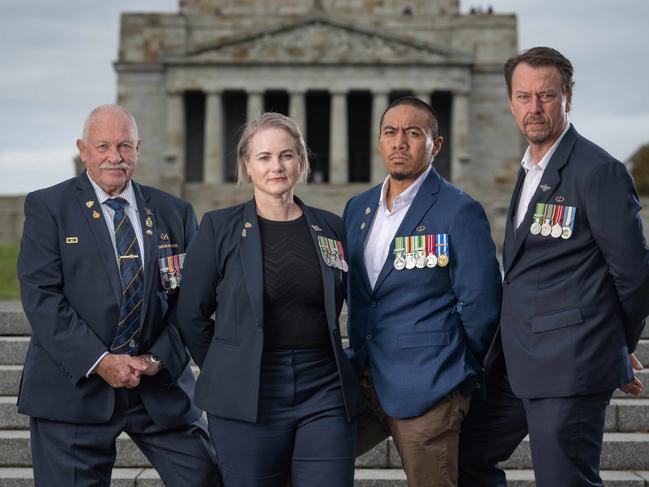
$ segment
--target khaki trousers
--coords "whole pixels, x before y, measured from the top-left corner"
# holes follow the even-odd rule
[[[458,450],[460,427],[469,407],[470,399],[465,397],[456,389],[432,408],[418,417],[403,419],[388,416],[381,407],[372,382],[371,371],[367,366],[361,380],[361,386],[367,405],[358,417],[357,442],[357,456],[365,453],[391,435],[402,460],[409,487],[456,487],[458,483]]]

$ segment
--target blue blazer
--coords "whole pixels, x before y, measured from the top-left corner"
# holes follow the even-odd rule
[[[350,265],[348,293],[350,345],[359,369],[369,360],[375,388],[382,407],[391,416],[401,418],[418,416],[428,410],[459,386],[465,395],[469,395],[481,378],[481,361],[494,334],[498,321],[501,292],[501,278],[488,222],[481,205],[443,179],[432,169],[420,188],[395,236],[449,234],[450,260],[449,266],[398,271],[394,269],[394,239],[385,263],[374,287],[370,286],[364,262],[364,245],[380,198],[381,184],[351,199],[345,209],[344,218],[348,239]]]
[[[108,421],[114,413],[115,390],[97,375],[84,376],[101,354],[107,351],[114,337],[119,319],[121,283],[113,245],[93,188],[87,176],[83,174],[54,186],[30,193],[25,200],[25,221],[18,262],[18,269],[23,307],[32,328],[32,335],[27,351],[18,401],[19,412],[43,419],[75,423],[100,423]],[[150,352],[160,357],[167,367],[155,376],[143,376],[138,388],[144,405],[155,423],[165,428],[189,424],[200,416],[200,410],[192,404],[194,380],[188,365],[189,359],[179,334],[175,315],[177,294],[166,294],[162,288],[157,259],[166,255],[183,253],[196,230],[196,219],[191,205],[161,191],[133,183],[143,231],[148,228],[145,223],[148,217],[153,221],[152,235],[144,234],[144,289],[140,353]]]
[[[201,222],[198,233],[189,250],[185,263],[184,282],[179,304],[180,330],[194,360],[201,369],[197,382],[196,401],[201,408],[212,415],[251,422],[257,421],[261,364],[264,340],[263,305],[263,273],[262,246],[254,199],[244,204],[206,213]],[[332,346],[342,386],[347,415],[351,419],[359,409],[360,397],[357,377],[342,347],[338,320],[345,294],[345,274],[326,265],[319,250],[318,235],[345,242],[341,218],[326,211],[308,207],[296,198],[304,214],[319,257],[323,280],[325,308]]]
[[[514,232],[513,217],[525,174],[521,168],[509,208],[504,246],[504,286],[500,329],[510,383],[515,394],[524,398],[573,396],[611,390],[631,381],[633,376],[627,354],[635,349],[649,311],[649,256],[639,215],[640,205],[633,181],[624,165],[597,146],[580,136],[572,126],[561,141],[547,166],[521,226]],[[546,237],[529,233],[535,207],[540,202],[576,207],[573,235],[569,239]],[[500,348],[497,342],[487,362],[492,363]]]

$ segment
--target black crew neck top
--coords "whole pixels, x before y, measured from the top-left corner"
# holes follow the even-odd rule
[[[323,284],[319,259],[304,214],[297,219],[290,221],[271,221],[258,216],[261,234],[263,261],[264,291],[264,351],[324,348],[331,348],[325,309]]]

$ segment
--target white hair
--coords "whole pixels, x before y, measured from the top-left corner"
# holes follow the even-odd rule
[[[130,123],[136,140],[140,139],[136,121],[132,114],[120,105],[112,104],[105,104],[97,107],[91,111],[85,120],[83,127],[82,137],[83,141],[87,143],[88,139],[89,131],[90,126],[95,117],[106,111],[110,111],[120,113],[126,116]]]

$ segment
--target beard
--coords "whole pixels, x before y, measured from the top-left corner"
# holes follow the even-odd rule
[[[551,128],[547,124],[546,120],[533,120],[532,123],[537,122],[542,122],[545,124],[542,129],[537,128],[534,130],[528,130],[528,126],[525,122],[525,135],[529,142],[536,144],[541,144],[545,142],[550,138],[551,132]]]

